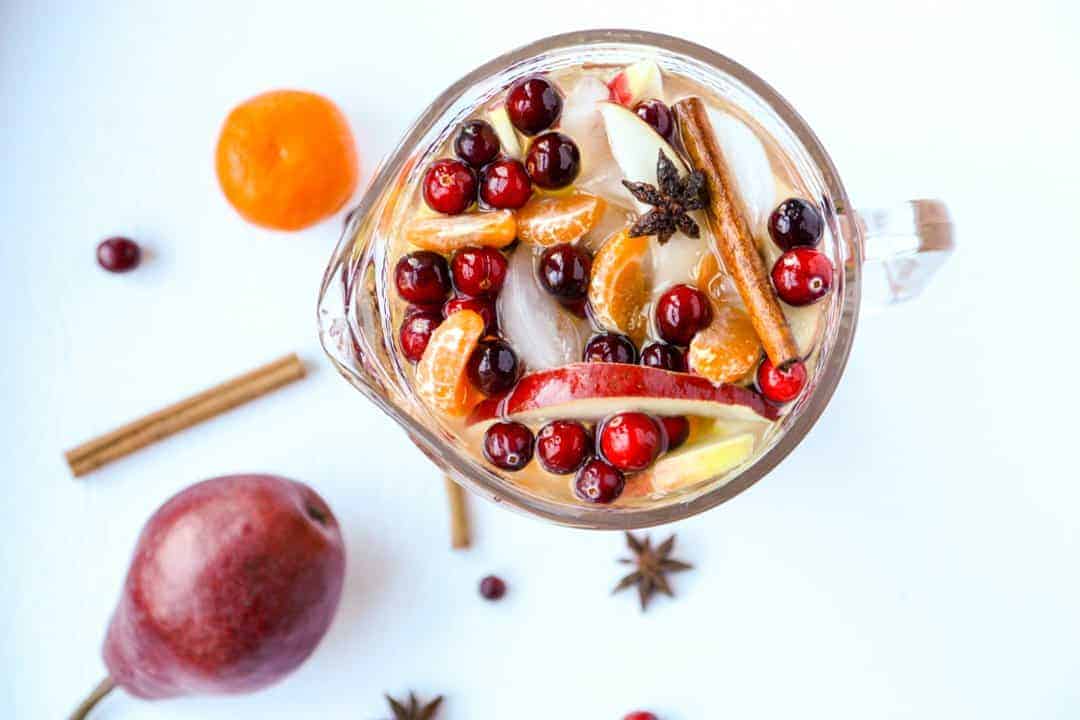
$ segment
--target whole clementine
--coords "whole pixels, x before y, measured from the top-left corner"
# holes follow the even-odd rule
[[[234,108],[227,117],[221,130],[216,150],[216,170],[220,185],[230,204],[247,220],[257,225],[278,230],[298,230],[309,226],[336,212],[354,193],[359,175],[356,148],[347,120],[333,102],[318,94],[293,90],[276,90],[255,96]]]

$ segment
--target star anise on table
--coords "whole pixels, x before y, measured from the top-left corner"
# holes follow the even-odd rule
[[[421,706],[414,693],[410,691],[407,705],[387,695],[385,697],[391,708],[394,715],[393,720],[431,720],[435,715],[443,699],[441,695],[425,705]]]
[[[695,170],[682,179],[672,161],[660,149],[657,164],[657,182],[655,186],[647,183],[622,180],[623,184],[638,201],[654,207],[638,218],[629,230],[630,237],[656,235],[660,244],[665,244],[677,230],[692,238],[698,238],[700,233],[699,224],[687,213],[705,208],[707,204],[707,191],[706,178],[703,172]]]
[[[655,593],[661,592],[670,597],[675,597],[667,578],[667,574],[692,569],[691,565],[669,557],[674,548],[675,534],[653,549],[651,539],[647,534],[643,541],[627,531],[626,536],[628,546],[634,554],[634,558],[621,558],[618,562],[636,565],[636,570],[621,579],[611,593],[614,594],[633,586],[637,588],[642,611],[646,610],[650,600]]]

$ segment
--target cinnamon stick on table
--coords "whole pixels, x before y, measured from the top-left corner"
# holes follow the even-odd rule
[[[295,354],[291,354],[178,402],[85,443],[65,453],[65,457],[75,477],[80,477],[110,462],[242,404],[262,396],[282,386],[304,377],[306,368]]]
[[[732,277],[747,309],[756,332],[771,362],[778,367],[784,367],[800,359],[798,347],[771,283],[739,201],[735,194],[736,182],[717,140],[703,102],[696,96],[677,101],[674,108],[684,146],[695,169],[701,170],[706,176],[709,195],[707,213],[724,265]]]

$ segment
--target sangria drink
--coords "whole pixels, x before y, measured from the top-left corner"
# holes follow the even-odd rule
[[[553,502],[635,508],[733,479],[784,432],[786,418],[813,389],[833,297],[837,262],[822,196],[815,197],[804,170],[750,113],[689,76],[664,70],[645,53],[627,65],[582,64],[529,75],[467,109],[397,189],[399,209],[386,236],[384,321],[393,328],[392,363],[398,378],[430,415],[430,421],[508,483]]]

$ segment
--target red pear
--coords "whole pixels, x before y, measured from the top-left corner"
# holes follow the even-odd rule
[[[299,666],[312,652],[329,626],[340,600],[345,564],[344,548],[337,521],[323,500],[306,485],[271,475],[235,475],[205,480],[175,495],[156,511],[141,532],[121,596],[106,637],[102,653],[111,677],[98,689],[107,691],[111,683],[140,698],[154,699],[189,694],[241,693],[256,690],[277,681]]]

